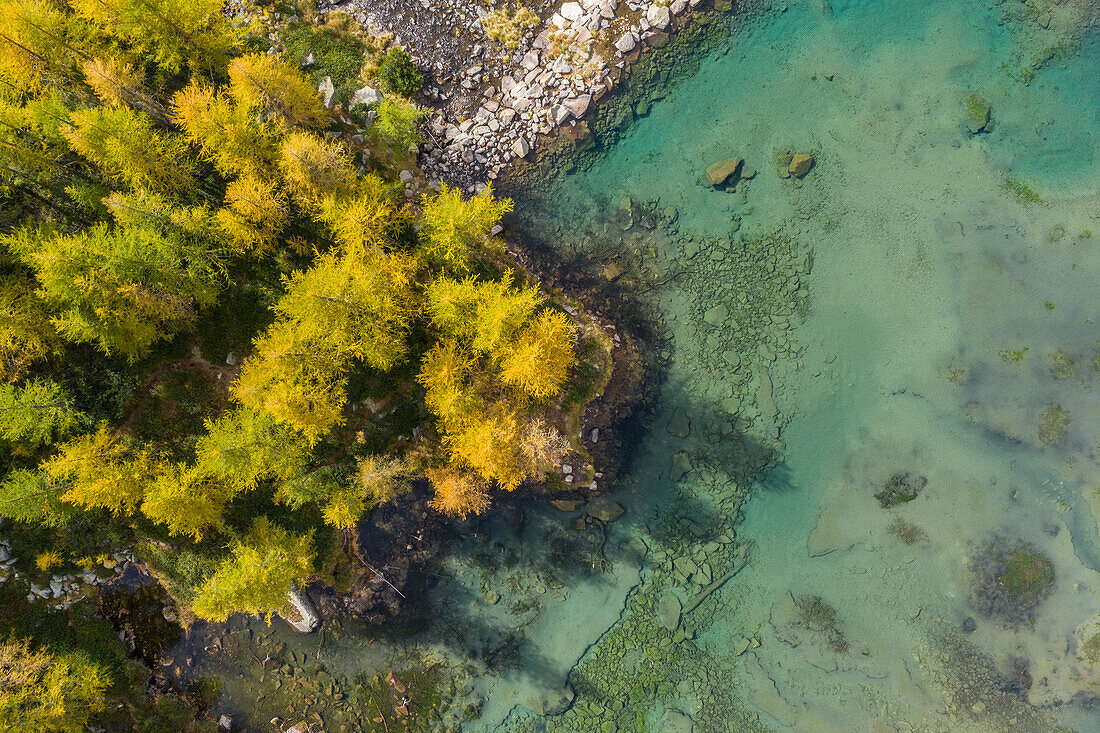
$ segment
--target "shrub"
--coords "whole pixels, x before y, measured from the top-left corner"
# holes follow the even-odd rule
[[[379,81],[383,83],[387,89],[401,96],[409,97],[419,91],[423,81],[422,75],[413,62],[407,52],[402,49],[395,48],[390,50],[381,64],[378,71]]]

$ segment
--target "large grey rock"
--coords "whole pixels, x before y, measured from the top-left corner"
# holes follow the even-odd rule
[[[283,618],[287,623],[299,633],[310,633],[320,626],[321,621],[310,602],[295,590],[290,590],[288,594],[288,604],[290,613]]]
[[[559,10],[560,15],[570,21],[575,21],[579,19],[584,15],[584,11],[580,4],[576,2],[565,2]]]
[[[656,605],[655,611],[658,621],[663,627],[670,631],[675,631],[680,622],[682,607],[681,601],[675,595],[670,592],[665,592],[658,601]]]
[[[670,12],[668,7],[663,5],[651,5],[646,12],[646,18],[651,26],[660,30],[664,30],[668,25],[670,21]]]
[[[592,100],[591,94],[586,94],[565,100],[563,104],[570,112],[574,117],[579,118],[585,114]]]
[[[349,101],[349,107],[353,107],[361,104],[366,106],[370,106],[379,103],[383,96],[376,90],[369,86],[364,86],[353,93]]]
[[[568,120],[571,114],[570,110],[565,105],[556,105],[550,109],[551,117],[555,124],[559,125]]]
[[[512,151],[517,157],[522,158],[526,157],[530,150],[530,147],[525,138],[520,137],[512,145]]]
[[[614,43],[614,46],[619,52],[624,54],[629,52],[634,49],[637,43],[637,40],[633,33],[627,32]]]
[[[327,108],[331,108],[333,104],[334,88],[332,80],[330,76],[326,76],[320,83],[317,90],[322,94],[324,106]]]

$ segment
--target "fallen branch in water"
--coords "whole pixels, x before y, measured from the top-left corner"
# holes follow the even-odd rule
[[[717,579],[708,586],[690,603],[684,608],[681,615],[685,616],[691,613],[696,608],[711,594],[740,572],[747,564],[748,560],[747,545],[742,545],[739,551],[739,558],[735,567]]]

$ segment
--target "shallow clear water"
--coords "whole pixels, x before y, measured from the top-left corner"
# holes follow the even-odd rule
[[[694,645],[719,669],[734,669],[734,697],[765,726],[806,730],[870,730],[874,724],[946,730],[1100,729],[1091,701],[1100,687],[1100,670],[1082,657],[1100,607],[1100,539],[1097,535],[1100,345],[1094,284],[1100,274],[1100,34],[1082,34],[1079,44],[1031,74],[1027,68],[1089,9],[1059,4],[1047,30],[1014,6],[945,1],[813,1],[764,15],[733,35],[588,169],[560,176],[547,194],[520,212],[529,227],[604,259],[655,261],[658,273],[680,273],[654,295],[676,346],[661,411],[623,496],[630,512],[621,532],[639,531],[653,549],[637,594],[650,584],[686,603],[704,586],[679,579],[668,561],[693,550],[653,535],[672,516],[726,517],[717,507],[741,490],[733,463],[745,439],[781,450],[782,461],[755,483],[736,536],[753,544],[748,567],[714,595],[720,599],[697,626]],[[763,324],[780,335],[729,341],[751,309],[735,300],[744,264],[732,268],[704,237],[720,237],[752,251],[764,268],[773,255],[760,238],[778,231],[814,256],[807,303]],[[982,612],[977,580],[985,546],[996,537],[1014,549],[1022,539],[1050,558],[1057,581],[1028,624]],[[617,213],[623,196],[677,210],[676,232],[619,232]],[[692,714],[698,730],[708,730],[707,694],[696,685],[636,705],[651,726],[671,707]],[[733,155],[758,172],[734,192],[716,192],[701,181],[706,164]],[[873,496],[894,474],[927,481],[915,501],[884,509]],[[976,136],[963,129],[961,99],[975,91],[992,103],[993,130]],[[791,597],[820,596],[835,612],[834,631],[806,628]],[[814,153],[817,165],[801,183],[778,177],[774,158],[783,151]],[[564,717],[562,730],[624,716],[596,711]],[[669,457],[682,449],[695,467],[677,483],[670,479]],[[589,695],[615,696],[613,671]],[[677,407],[692,421],[689,432],[675,429]],[[848,650],[835,652],[828,636],[840,632]],[[620,235],[627,251],[599,248]],[[719,315],[708,311],[726,298],[731,306]],[[1042,200],[1027,201],[1019,182]]]

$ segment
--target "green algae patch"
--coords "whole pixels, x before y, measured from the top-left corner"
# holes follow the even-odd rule
[[[986,99],[975,93],[970,93],[961,101],[965,112],[965,125],[971,134],[989,132],[991,128],[991,105]]]
[[[890,477],[883,486],[882,490],[875,494],[875,497],[883,508],[888,508],[909,502],[915,499],[927,483],[927,479],[922,476],[912,477],[907,473],[897,473]]]
[[[1037,546],[1021,539],[1010,540],[998,535],[980,548],[971,561],[971,568],[975,576],[971,599],[973,605],[984,617],[997,619],[1012,627],[1023,627],[1033,623],[1040,605],[1052,592],[1056,580],[1053,563]]]
[[[1036,602],[1049,594],[1054,582],[1053,564],[1032,545],[1021,541],[1006,563],[1005,570],[1000,582],[1010,600],[1020,600],[1028,602]]]
[[[1054,375],[1059,379],[1066,379],[1073,376],[1076,368],[1075,361],[1062,350],[1058,349],[1050,354],[1048,358]]]
[[[1063,441],[1066,429],[1072,420],[1069,410],[1061,405],[1051,405],[1044,409],[1040,417],[1041,421],[1038,430],[1038,436],[1041,443],[1048,446],[1057,446]]]
[[[1043,202],[1040,196],[1029,184],[1019,179],[1010,177],[1005,179],[1004,184],[1006,190],[1025,203],[1032,203],[1037,204]]]
[[[998,351],[998,355],[1005,363],[1020,363],[1025,357],[1029,350],[1029,347],[1024,346],[1014,350],[1006,349]]]

